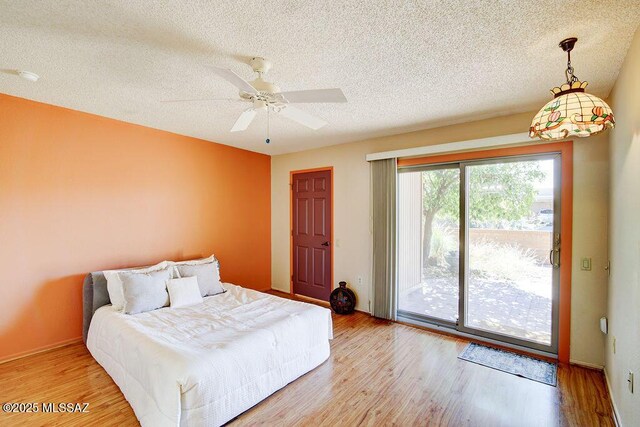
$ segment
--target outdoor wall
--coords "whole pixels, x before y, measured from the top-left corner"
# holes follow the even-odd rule
[[[515,230],[493,229],[474,228],[469,230],[469,237],[470,241],[476,241],[484,239],[493,242],[504,245],[512,245],[531,252],[539,262],[548,263],[549,257],[549,248],[551,247],[552,231],[526,230]]]
[[[289,219],[289,171],[326,166],[334,166],[334,261],[335,281],[346,280],[358,295],[357,309],[368,312],[371,281],[370,184],[369,166],[364,157],[370,153],[510,134],[526,131],[535,112],[528,112],[509,116],[403,134],[272,157],[272,288],[288,292],[290,276]],[[599,331],[598,320],[606,311],[606,276],[603,268],[606,262],[607,150],[607,136],[598,136],[582,141],[574,141],[574,205],[574,230],[571,344],[571,359],[595,366],[604,365],[602,335]],[[592,257],[594,267],[591,272],[580,272],[579,261],[582,256]],[[358,284],[358,277],[362,277],[362,284]]]
[[[640,426],[640,215],[640,31],[638,29],[611,95],[611,104],[616,120],[616,127],[610,133],[610,200],[609,247],[611,263],[611,275],[609,281],[609,331],[606,348],[606,372],[613,400],[622,426]],[[635,389],[633,395],[629,389],[626,376],[630,370],[635,373]]]
[[[400,293],[421,284],[422,273],[422,198],[421,194],[422,180],[420,173],[403,173],[398,176],[398,243],[398,285]]]

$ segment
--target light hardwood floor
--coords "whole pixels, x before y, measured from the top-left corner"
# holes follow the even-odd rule
[[[334,316],[334,339],[331,344],[332,355],[325,363],[287,386],[231,422],[233,426],[256,425],[282,426],[297,425],[353,426],[418,425],[481,426],[614,426],[609,398],[602,372],[573,366],[560,366],[558,372],[558,387],[552,387],[457,359],[467,341],[373,318],[361,312],[348,316]],[[112,380],[93,359],[82,344],[75,344],[0,365],[0,402],[88,402],[90,412],[85,414],[14,414],[0,413],[0,425],[77,425],[126,426],[138,424],[132,410]]]

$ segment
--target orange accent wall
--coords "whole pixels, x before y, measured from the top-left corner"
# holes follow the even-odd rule
[[[81,337],[82,317],[82,280],[87,271],[151,264],[167,259],[179,260],[215,254],[220,259],[222,280],[261,290],[271,288],[270,219],[270,157],[265,155],[67,109],[0,94],[0,360],[50,347]]]

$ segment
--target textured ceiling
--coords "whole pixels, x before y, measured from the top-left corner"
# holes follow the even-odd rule
[[[639,1],[437,1],[242,1],[74,1],[0,0],[0,92],[269,154],[278,154],[505,114],[533,110],[543,105],[550,97],[548,90],[564,80],[565,55],[556,44],[568,35],[579,37],[572,60],[577,76],[590,82],[588,90],[603,98],[609,94],[640,18]],[[207,65],[227,66],[248,80],[254,76],[246,62],[250,56],[264,56],[274,63],[268,78],[285,90],[341,87],[350,102],[343,104],[304,104],[299,107],[325,118],[330,124],[316,132],[279,117],[271,117],[271,145],[265,145],[266,113],[260,114],[245,133],[228,132],[246,104],[225,101],[166,104],[160,100],[238,96],[236,89],[207,69]],[[10,70],[26,69],[42,76],[36,84],[24,81]]]

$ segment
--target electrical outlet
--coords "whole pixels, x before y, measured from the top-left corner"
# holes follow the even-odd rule
[[[359,277],[358,275],[357,280],[358,285],[362,285],[363,281],[362,277],[360,275]]]
[[[629,371],[628,374],[628,383],[629,389],[631,393],[634,393],[634,373],[631,371]]]

